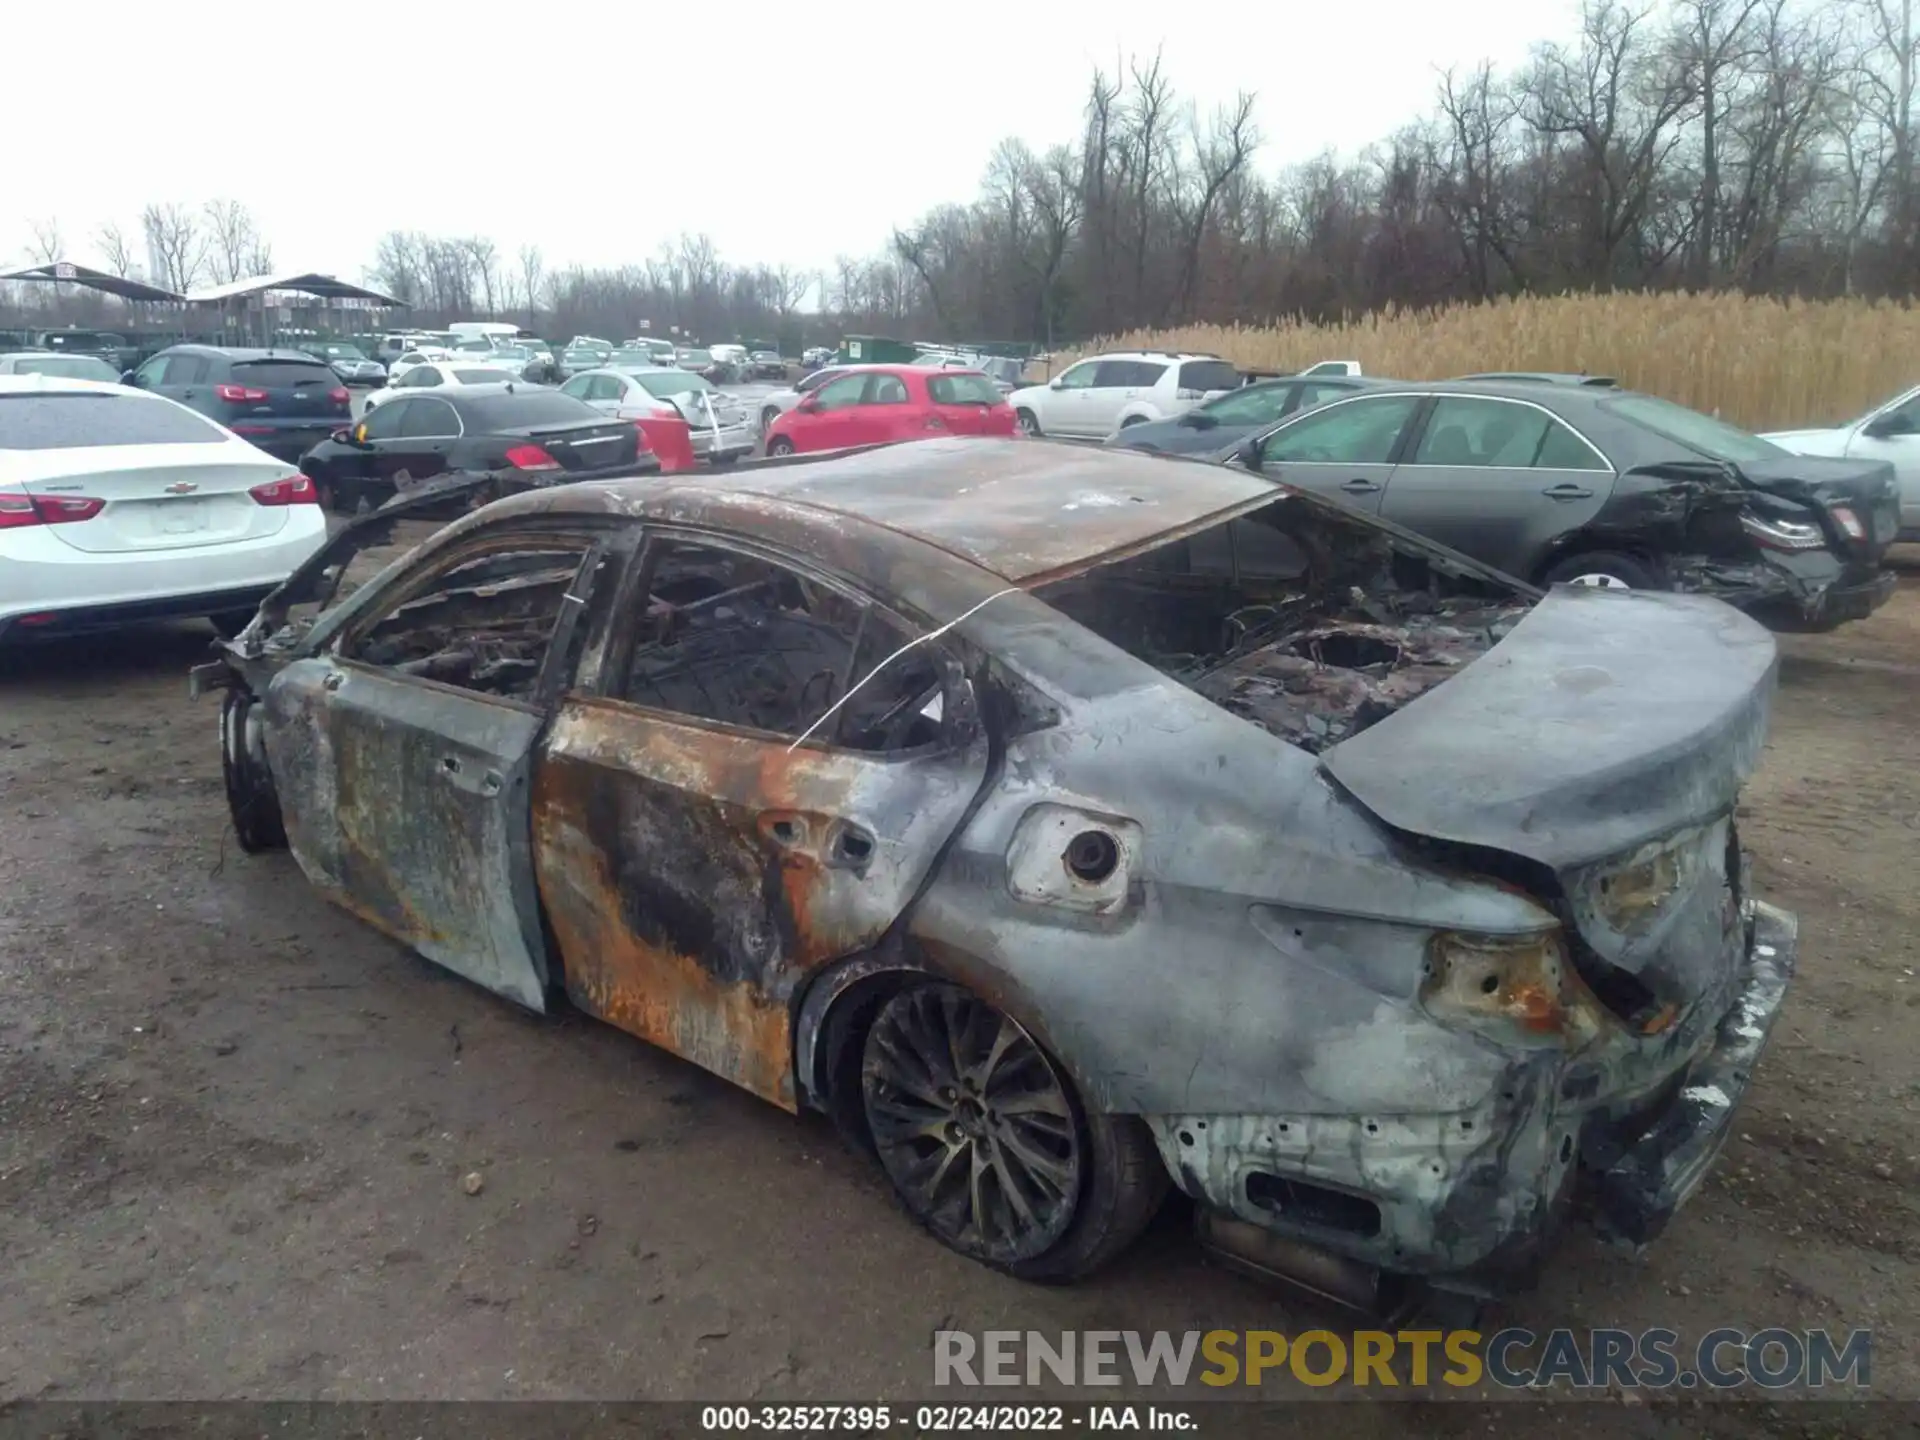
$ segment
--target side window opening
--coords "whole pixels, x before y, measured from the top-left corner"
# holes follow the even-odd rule
[[[585,540],[529,537],[525,548],[494,550],[452,566],[364,631],[345,653],[359,662],[489,695],[525,700],[533,696],[544,659],[566,609],[590,546]],[[575,625],[569,629],[576,634],[586,627]]]
[[[645,612],[619,697],[630,703],[686,716],[850,749],[884,753],[921,748],[942,738],[938,657],[927,647],[907,648],[914,636],[877,607],[770,561],[705,545],[670,542],[658,545],[647,561]]]

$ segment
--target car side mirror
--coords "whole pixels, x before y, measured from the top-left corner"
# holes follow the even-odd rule
[[[141,380],[135,370],[128,370],[123,372],[120,378],[120,383],[128,386],[137,388],[141,386]]]
[[[1881,439],[1914,434],[1913,422],[1903,413],[1897,411],[1876,417],[1864,426],[1862,433],[1870,438]]]
[[[349,427],[339,427],[332,432],[330,438],[334,443],[349,444],[355,443],[353,429]]]
[[[815,397],[810,396],[801,400],[795,408],[802,413],[811,414],[818,413],[821,408],[819,400]]]
[[[1065,389],[1062,378],[1055,378],[1049,382],[1048,387],[1050,390],[1057,391]]]
[[[1262,442],[1257,438],[1247,440],[1239,449],[1233,457],[1241,464],[1251,471],[1259,471],[1263,465]]]

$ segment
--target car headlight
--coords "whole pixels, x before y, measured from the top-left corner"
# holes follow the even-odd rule
[[[1476,1029],[1503,1043],[1534,1047],[1581,1048],[1600,1033],[1607,1016],[1571,964],[1560,928],[1556,927],[1512,936],[1448,932],[1437,934],[1430,942],[1420,990],[1420,1004],[1440,1022]]]

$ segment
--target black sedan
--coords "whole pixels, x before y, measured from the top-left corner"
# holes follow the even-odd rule
[[[1505,571],[1537,583],[1687,591],[1715,595],[1782,629],[1826,629],[1873,612],[1891,595],[1895,577],[1880,564],[1900,525],[1894,473],[1886,462],[1802,458],[1724,422],[1660,399],[1612,387],[1518,382],[1386,384],[1285,421],[1215,457],[1393,521]]]
[[[1124,426],[1105,442],[1108,446],[1182,455],[1209,455],[1313,407],[1386,382],[1344,376],[1286,377],[1252,384],[1194,408],[1173,419]]]
[[[333,509],[351,512],[379,507],[398,493],[444,472],[518,470],[563,483],[657,470],[659,463],[635,425],[613,420],[568,395],[501,384],[467,386],[441,394],[418,394],[390,400],[308,452],[299,463]]]

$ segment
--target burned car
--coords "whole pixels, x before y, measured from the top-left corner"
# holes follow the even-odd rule
[[[285,845],[321,892],[420,954],[536,1012],[557,996],[789,1110],[818,1107],[875,1156],[907,1211],[954,1250],[1026,1278],[1079,1277],[1123,1250],[1175,1184],[1194,1199],[1204,1243],[1244,1265],[1379,1309],[1416,1294],[1486,1295],[1524,1282],[1578,1196],[1611,1235],[1651,1239],[1712,1164],[1782,1001],[1797,950],[1795,919],[1752,895],[1733,816],[1766,731],[1777,660],[1772,636],[1732,608],[1701,596],[1528,586],[1394,526],[1228,467],[1041,441],[946,438],[703,475],[574,483],[487,503],[344,594],[353,550],[407,518],[408,497],[338,534],[194,680],[223,690],[223,755],[236,830],[250,852]]]
[[[1882,460],[1803,458],[1715,418],[1654,397],[1607,385],[1542,383],[1555,377],[1506,376],[1469,382],[1387,383],[1288,418],[1216,456],[1401,524],[1514,575],[1538,582],[1675,590],[1716,596],[1783,630],[1824,630],[1871,613],[1890,598],[1897,578],[1881,564],[1901,525],[1892,467]]]

